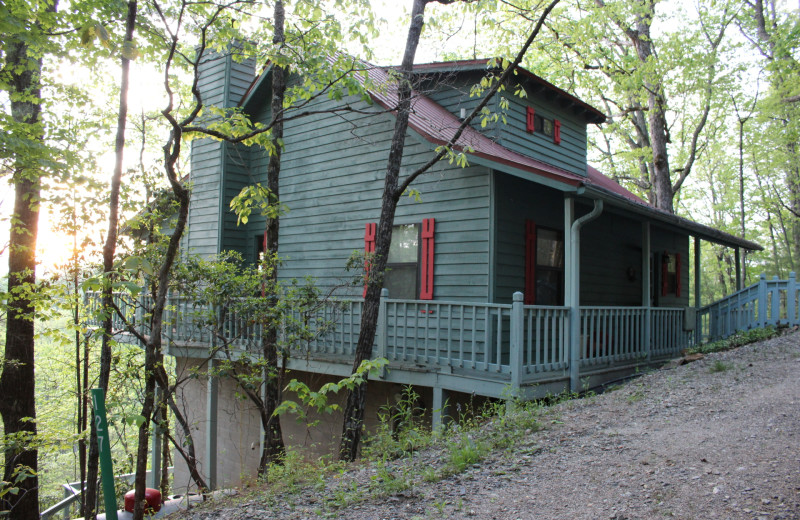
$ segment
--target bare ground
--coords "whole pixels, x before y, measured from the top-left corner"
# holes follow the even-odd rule
[[[494,452],[462,473],[432,483],[412,477],[409,489],[377,498],[359,499],[342,491],[373,483],[380,471],[369,465],[353,469],[322,485],[304,487],[265,498],[263,491],[243,493],[229,501],[213,502],[179,516],[196,520],[222,520],[336,518],[359,520],[437,518],[521,519],[641,519],[662,518],[705,519],[800,519],[800,333],[793,333],[726,352],[708,355],[700,361],[647,374],[612,392],[560,404],[538,418],[545,429],[527,433],[509,449]],[[436,468],[445,464],[445,447],[415,455],[415,468]],[[401,472],[403,462],[393,470]]]

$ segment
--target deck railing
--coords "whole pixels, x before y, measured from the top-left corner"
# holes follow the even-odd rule
[[[488,380],[507,381],[512,387],[566,376],[569,370],[571,343],[569,338],[571,311],[567,306],[524,306],[521,293],[516,293],[512,304],[471,303],[439,301],[393,300],[383,291],[373,355],[389,360],[389,367],[434,372],[461,373]],[[586,373],[618,366],[628,366],[677,354],[691,343],[692,333],[686,330],[684,309],[592,306],[580,308],[578,348],[581,370]],[[292,358],[306,357],[326,361],[351,363],[355,352],[364,308],[363,299],[344,299],[327,302],[315,308],[291,308],[280,328],[280,341],[292,350]],[[164,335],[169,341],[189,346],[218,345],[225,342],[240,353],[258,353],[263,330],[247,314],[230,310],[209,314],[209,309],[180,296],[170,296],[165,312]],[[126,313],[127,322],[143,326],[151,302],[148,296],[134,303],[117,295],[114,302]],[[115,328],[124,329],[124,322],[116,316]],[[89,306],[100,306],[97,300]]]
[[[736,292],[714,303],[698,309],[698,331],[701,341],[713,341],[727,337],[738,331],[771,325],[800,325],[799,307],[800,287],[797,283],[795,273],[791,272],[787,280],[780,280],[776,277],[768,281],[763,273],[760,277],[759,282]]]

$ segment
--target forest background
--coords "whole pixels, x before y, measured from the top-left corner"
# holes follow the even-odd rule
[[[235,40],[255,42],[252,51],[262,63],[276,59],[274,6],[253,2],[207,3],[202,11],[191,11],[187,2],[141,2],[135,35],[125,40],[128,2],[38,2],[31,0],[0,3],[0,102],[3,106],[0,171],[4,181],[0,243],[3,256],[3,326],[20,297],[31,304],[23,319],[35,324],[35,400],[38,431],[35,439],[4,436],[3,504],[12,504],[20,473],[8,464],[9,454],[27,442],[37,445],[39,506],[42,510],[61,498],[58,484],[79,479],[78,444],[89,437],[81,411],[82,389],[98,378],[99,347],[86,339],[79,294],[102,270],[102,249],[108,235],[109,179],[114,169],[121,58],[130,62],[129,124],[123,149],[120,222],[125,223],[152,206],[157,194],[169,188],[162,148],[170,133],[170,123],[160,113],[169,100],[163,87],[167,52],[176,35],[180,13],[191,13],[194,25],[208,32],[183,32],[177,50],[189,57],[207,33],[209,48]],[[607,123],[589,129],[589,162],[656,206],[763,245],[765,250],[744,256],[744,284],[752,283],[761,272],[784,279],[800,264],[800,6],[786,1],[643,1],[563,0],[549,15],[522,66],[600,109],[609,117]],[[392,5],[340,0],[326,3],[286,2],[288,34],[317,39],[317,54],[298,53],[287,70],[309,70],[320,55],[343,51],[378,65],[398,64],[409,14]],[[542,7],[534,2],[478,1],[429,5],[416,62],[515,56]],[[134,469],[139,409],[145,386],[139,375],[145,360],[141,350],[115,345],[108,397],[114,411],[115,463],[119,473]],[[703,249],[702,301],[710,302],[735,290],[735,261],[731,250],[707,244]],[[191,59],[174,61],[169,73],[178,110],[191,111]],[[27,250],[37,274],[5,263],[11,252]],[[118,238],[117,263],[138,254],[130,235]],[[37,215],[22,216],[14,207],[19,185],[33,185],[22,202]],[[188,173],[187,145],[175,157],[178,178]],[[20,234],[38,242],[37,248],[11,240]],[[8,281],[22,271],[26,281],[22,289]],[[19,105],[38,106],[38,113],[19,114]],[[269,131],[254,145],[269,147]],[[81,374],[77,367],[86,361],[88,369]],[[27,88],[18,88],[28,73]],[[28,54],[20,61],[20,47]]]

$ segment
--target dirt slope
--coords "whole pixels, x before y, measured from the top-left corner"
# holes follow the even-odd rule
[[[392,496],[361,502],[350,500],[342,508],[312,488],[265,500],[256,493],[240,502],[183,513],[182,518],[233,520],[277,518],[346,518],[351,520],[437,518],[523,519],[640,519],[663,518],[700,519],[800,519],[800,332],[707,357],[691,364],[648,374],[616,390],[595,397],[566,402],[543,416],[544,430],[528,434],[510,450],[496,452],[463,473],[437,482],[416,481],[411,488]],[[376,470],[366,467],[340,477],[358,482],[373,478]],[[443,462],[444,452],[435,450],[416,456],[431,467]]]

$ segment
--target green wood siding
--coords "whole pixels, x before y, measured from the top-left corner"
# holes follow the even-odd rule
[[[319,285],[327,288],[345,283],[356,274],[345,272],[345,264],[354,251],[363,252],[365,223],[379,220],[383,180],[394,121],[392,116],[385,114],[321,114],[287,123],[285,130],[281,177],[281,201],[290,211],[281,218],[279,254],[285,261],[279,276],[285,280],[313,276]],[[413,185],[420,193],[420,202],[404,196],[398,203],[395,224],[421,223],[423,218],[436,218],[434,298],[440,300],[486,301],[488,294],[489,178],[484,167],[458,168],[442,162]],[[432,147],[417,136],[408,136],[402,171],[406,175],[431,157]],[[239,239],[226,239],[224,243],[254,258],[254,237],[264,224],[254,219],[246,228],[226,228],[226,235],[238,233]],[[263,152],[252,151],[250,168],[236,179],[265,182],[267,158]],[[322,110],[346,103],[366,109],[366,105],[354,97],[337,102],[326,99],[316,101],[310,110]],[[229,173],[226,182],[226,203],[240,188]],[[268,120],[268,107],[254,113],[257,120]],[[361,295],[361,286],[350,289],[350,294]]]
[[[567,110],[560,109],[555,101],[548,101],[545,94],[532,95],[529,99],[521,99],[507,90],[501,94],[508,100],[509,106],[506,116],[506,125],[498,125],[499,144],[515,151],[575,174],[586,176],[586,123]],[[537,133],[527,133],[526,128],[526,106],[532,106],[537,114],[549,119],[558,119],[561,123],[561,144],[555,144],[552,137]]]
[[[513,293],[517,291],[523,292],[525,285],[525,221],[529,219],[535,222],[537,226],[563,231],[563,193],[550,188],[534,184],[501,172],[495,172],[495,211],[497,226],[495,233],[495,263],[494,302],[499,303],[511,303]]]
[[[185,244],[189,252],[206,256],[215,254],[223,247],[230,247],[229,240],[237,241],[236,234],[229,234],[229,211],[222,211],[223,191],[230,192],[228,175],[237,181],[248,168],[250,151],[242,154],[243,147],[231,145],[210,139],[197,139],[192,142],[190,181],[192,185],[192,194],[190,203],[189,224],[186,235]],[[208,54],[200,62],[200,80],[198,84],[204,104],[208,106],[230,107],[236,106],[253,79],[254,69],[252,61],[236,63],[229,54]]]

